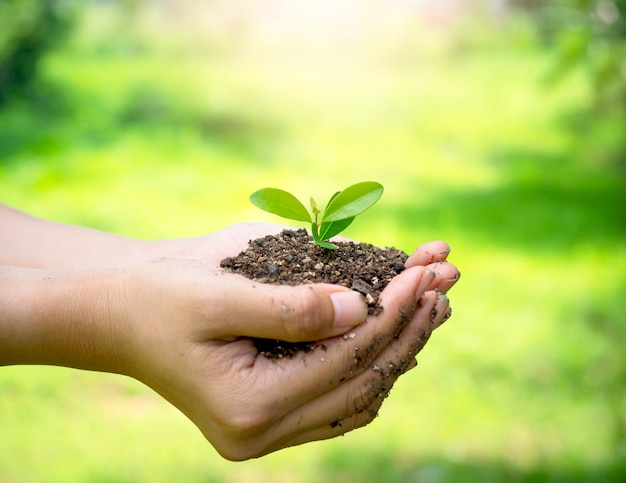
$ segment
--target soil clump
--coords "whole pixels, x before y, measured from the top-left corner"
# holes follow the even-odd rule
[[[379,295],[393,277],[402,272],[408,255],[394,248],[382,248],[363,243],[347,242],[336,242],[337,250],[324,249],[314,244],[312,238],[305,229],[298,230],[285,230],[276,235],[269,235],[249,242],[248,248],[235,257],[228,257],[221,261],[221,267],[230,272],[240,274],[258,282],[282,285],[296,285],[312,283],[327,283],[340,285],[359,292],[367,302],[370,314],[379,314],[383,309],[378,303]],[[300,351],[309,351],[324,344],[319,343],[301,342],[296,343],[265,339],[253,339],[259,353],[269,358],[276,359],[290,356]]]

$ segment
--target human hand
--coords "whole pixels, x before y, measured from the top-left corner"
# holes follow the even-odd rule
[[[87,229],[39,220],[0,205],[0,218],[15,228],[3,232],[0,266],[0,365],[23,364],[48,364],[127,374],[147,384],[174,404],[193,421],[221,454],[230,459],[246,459],[309,441],[334,437],[371,422],[396,378],[415,364],[414,358],[433,331],[449,316],[449,302],[443,294],[458,280],[458,270],[446,261],[448,246],[439,241],[421,246],[407,261],[407,270],[394,278],[381,295],[382,315],[366,317],[366,307],[359,295],[342,287],[320,284],[297,287],[282,287],[260,284],[218,269],[221,259],[239,253],[251,239],[283,229],[279,225],[239,224],[211,235],[189,239],[143,242]],[[318,341],[319,348],[275,363],[259,355],[251,336],[296,341]],[[46,250],[41,250],[39,239],[46,239]]]
[[[166,243],[174,258],[163,258],[139,262],[127,271],[115,306],[129,336],[126,342],[125,372],[150,386],[186,414],[225,458],[237,460],[260,456],[285,447],[336,436],[369,423],[374,417],[396,379],[415,364],[414,357],[426,342],[432,331],[449,316],[449,302],[443,294],[458,278],[456,268],[445,261],[449,249],[442,241],[423,245],[407,261],[407,270],[393,279],[381,296],[382,314],[368,317],[365,323],[350,329],[364,320],[366,310],[362,302],[352,299],[353,293],[336,286],[319,284],[300,287],[284,287],[261,284],[233,274],[225,274],[216,267],[222,257],[236,254],[251,239],[267,233],[267,225],[236,225],[222,232],[199,239]],[[259,337],[295,341],[320,340],[317,350],[275,362],[260,355],[250,337]],[[341,303],[335,307],[332,299],[338,295]],[[339,326],[333,323],[339,313]]]

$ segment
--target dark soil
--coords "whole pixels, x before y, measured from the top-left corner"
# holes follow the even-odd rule
[[[368,304],[370,314],[378,314],[383,309],[378,303],[379,295],[393,277],[403,271],[407,254],[394,248],[380,248],[369,244],[349,242],[336,242],[339,248],[335,250],[324,249],[314,244],[311,237],[305,230],[285,230],[279,234],[250,241],[248,248],[237,256],[225,258],[220,265],[227,271],[240,274],[258,282],[285,285],[297,285],[311,283],[327,283],[341,285],[361,293]],[[260,353],[274,359],[292,355],[301,350],[312,350],[317,344],[305,343],[293,343],[263,339],[253,339]]]

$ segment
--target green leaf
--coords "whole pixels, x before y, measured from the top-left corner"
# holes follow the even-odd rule
[[[337,191],[332,195],[327,204],[325,209],[327,209],[330,204],[341,192],[342,191]]]
[[[317,243],[316,244],[324,248],[332,250],[338,249],[338,246],[327,241],[319,240],[315,242]]]
[[[250,200],[254,205],[263,210],[285,218],[299,221],[312,222],[311,215],[303,204],[289,192],[275,188],[263,188],[250,195]]]
[[[318,226],[313,222],[311,227],[311,231],[314,242],[319,246],[324,248],[333,250],[338,248],[338,246],[326,241],[320,237],[318,230]]]
[[[323,222],[337,221],[356,216],[360,214],[372,206],[381,196],[383,192],[383,186],[376,182],[360,182],[345,189],[331,199],[321,220]]]
[[[338,234],[347,228],[351,224],[355,217],[352,217],[333,222],[325,222],[321,224],[319,231],[321,240],[326,240]]]
[[[310,203],[311,211],[313,215],[313,221],[317,221],[318,217],[320,213],[316,200],[312,197],[310,197]]]

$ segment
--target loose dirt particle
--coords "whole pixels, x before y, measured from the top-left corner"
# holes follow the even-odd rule
[[[225,258],[220,265],[227,271],[239,274],[260,282],[281,285],[296,285],[312,283],[329,283],[343,286],[361,293],[368,304],[369,314],[379,314],[382,310],[378,299],[380,294],[393,277],[402,272],[408,255],[394,248],[380,248],[369,244],[350,242],[336,242],[339,248],[335,250],[328,250],[315,245],[306,230],[285,230],[277,235],[269,235],[249,242],[248,248],[237,256]],[[260,354],[273,359],[292,356],[301,351],[310,352],[321,344],[315,343],[293,343],[263,339],[253,339]]]

